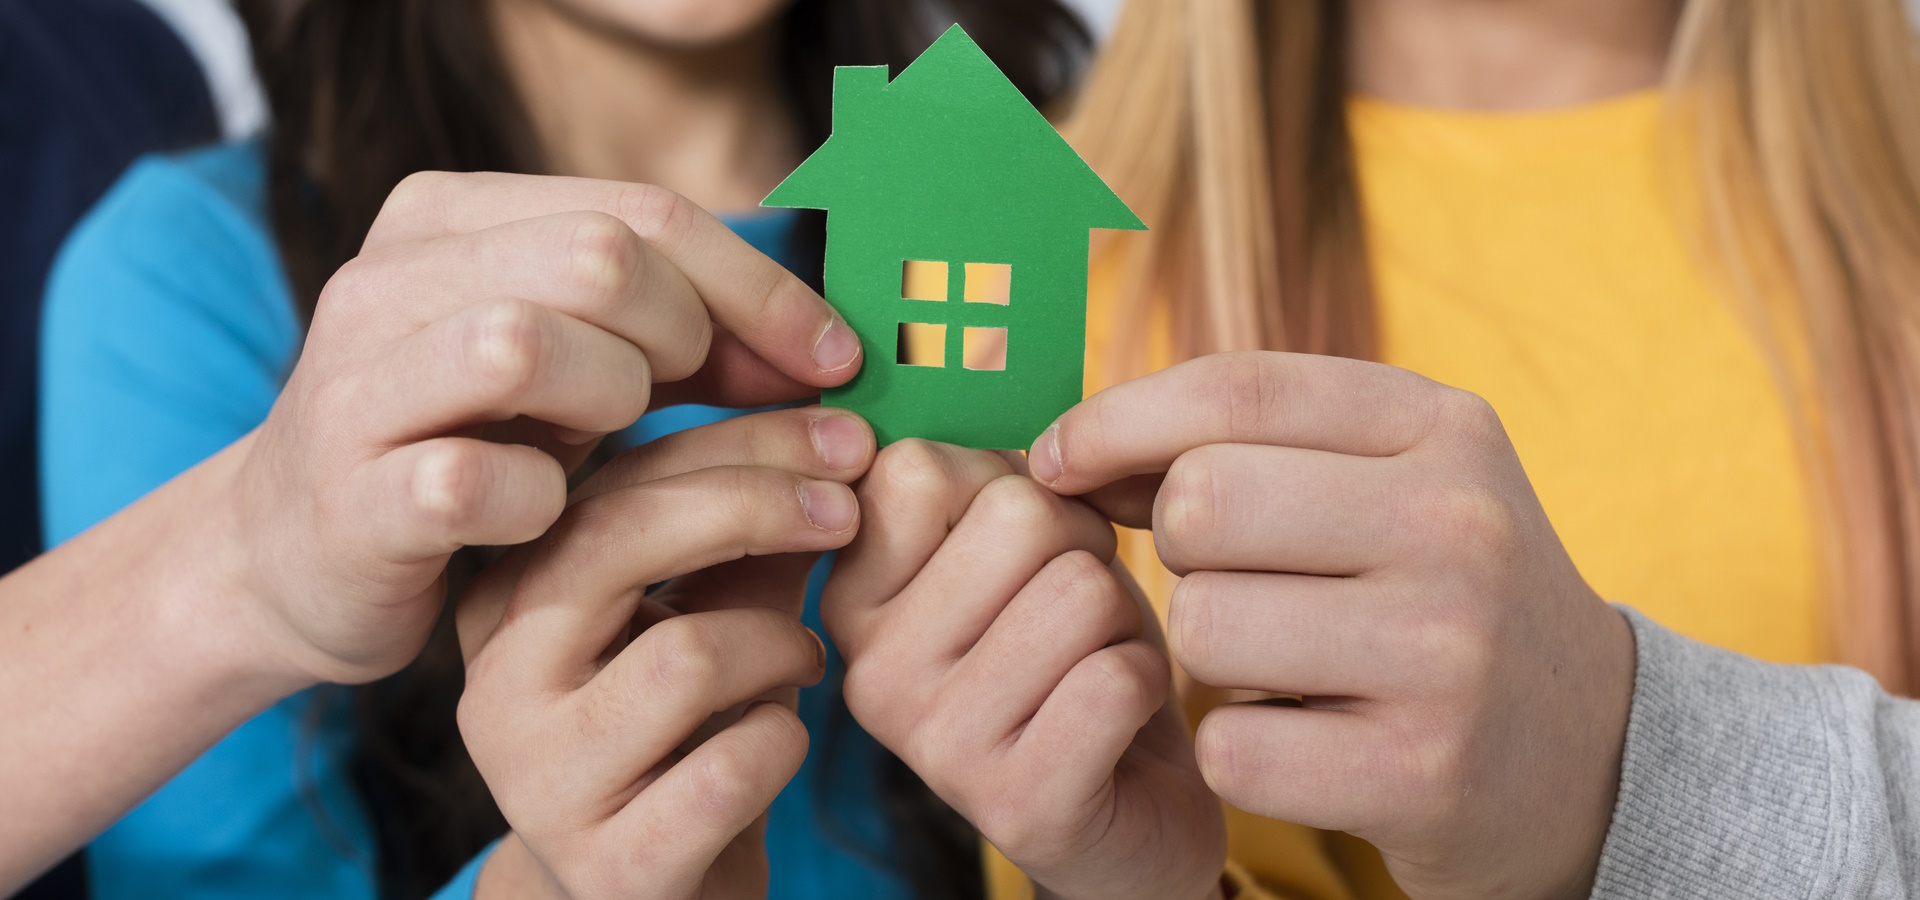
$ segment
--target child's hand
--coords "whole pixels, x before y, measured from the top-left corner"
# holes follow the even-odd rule
[[[760,414],[674,435],[621,456],[584,485],[559,523],[539,541],[514,549],[479,576],[459,604],[458,625],[469,671],[459,713],[462,735],[515,834],[482,872],[481,896],[516,896],[531,887],[574,899],[764,897],[767,877],[760,816],[805,758],[807,734],[789,706],[793,688],[819,680],[825,648],[797,619],[811,553],[844,544],[857,527],[858,509],[844,482],[859,476],[872,456],[872,435],[856,416],[816,408]],[[670,579],[669,585],[643,597],[646,586]]]
[[[993,454],[910,440],[884,450],[858,489],[865,519],[861,535],[841,554],[822,601],[822,616],[849,665],[844,694],[854,717],[1045,890],[1064,897],[1183,899],[1207,897],[1217,886],[1226,850],[1221,808],[1199,777],[1186,727],[1170,696],[1170,670],[1150,614],[1129,580],[1108,567],[1116,551],[1112,525],[1085,504],[1053,496]]]
[[[397,670],[418,652],[443,602],[441,574],[449,554],[463,545],[509,545],[536,537],[554,522],[566,502],[565,476],[600,436],[628,425],[662,397],[754,404],[794,398],[843,381],[857,369],[859,342],[821,298],[694,205],[662,189],[577,179],[431,173],[409,178],[391,195],[359,255],[332,277],[322,296],[298,365],[265,424],[226,454],[236,460],[230,546],[253,548],[233,566],[247,582],[233,593],[265,599],[260,608],[242,610],[267,674],[296,682],[369,680]]]
[[[1087,496],[1122,519],[1151,523],[1162,560],[1184,577],[1172,600],[1169,631],[1174,656],[1194,678],[1214,686],[1305,696],[1305,708],[1236,703],[1212,711],[1198,729],[1197,752],[1209,783],[1234,805],[1259,814],[1358,835],[1378,845],[1400,885],[1418,897],[1586,896],[1612,812],[1636,660],[1630,626],[1583,582],[1542,510],[1496,415],[1483,400],[1401,370],[1349,360],[1275,353],[1241,353],[1204,358],[1100,393],[1066,413],[1032,450],[1033,474],[1062,494]]]

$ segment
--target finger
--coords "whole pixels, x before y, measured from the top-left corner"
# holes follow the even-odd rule
[[[1195,752],[1208,787],[1233,806],[1254,814],[1332,831],[1367,831],[1389,821],[1412,781],[1403,777],[1402,762],[1395,752],[1404,742],[1393,740],[1380,723],[1357,711],[1293,708],[1260,702],[1220,706],[1207,714],[1196,731]]]
[[[947,539],[908,586],[878,610],[890,650],[920,660],[957,661],[973,647],[1016,594],[1054,558],[1080,550],[1105,563],[1115,556],[1117,540],[1111,524],[1082,503],[1054,495],[1025,477],[1008,474],[985,485]]]
[[[606,851],[621,860],[644,856],[644,863],[625,870],[633,878],[609,895],[652,896],[661,885],[692,885],[700,883],[722,853],[763,814],[780,791],[798,772],[808,747],[807,731],[793,712],[774,702],[755,705],[736,723],[723,730],[671,768],[610,821],[605,831]]]
[[[541,688],[568,690],[592,676],[604,651],[622,636],[646,586],[739,557],[833,549],[853,536],[860,514],[847,486],[768,469],[727,467],[702,470],[606,493],[572,506],[537,547],[494,640],[505,669]]]
[[[794,380],[774,368],[724,328],[716,326],[706,363],[689,378],[656,385],[651,409],[684,404],[701,404],[740,409],[761,407],[796,401],[812,401],[818,398],[821,388]]]
[[[1172,464],[1156,500],[1153,527],[1155,546],[1162,562],[1177,575],[1200,569],[1279,571],[1321,575],[1357,575],[1376,570],[1401,557],[1444,510],[1429,511],[1425,507],[1471,502],[1473,495],[1409,483],[1400,462],[1285,447],[1215,443],[1185,453]]]
[[[573,494],[574,503],[615,489],[715,466],[747,466],[779,469],[807,477],[849,482],[864,474],[876,451],[873,432],[861,416],[842,410],[814,407],[751,414],[670,434],[614,457]]]
[[[1092,506],[1115,523],[1129,528],[1146,529],[1151,527],[1153,507],[1164,477],[1161,472],[1145,475],[1131,476],[1080,495],[1080,499]]]
[[[1165,471],[1175,458],[1195,447],[1215,443],[1269,444],[1364,456],[1391,456],[1415,445],[1439,417],[1444,388],[1406,370],[1341,358],[1270,352],[1240,352],[1204,357],[1104,390],[1071,409],[1038,438],[1030,454],[1036,478],[1064,495],[1083,493],[1130,476]]]
[[[340,389],[358,402],[357,426],[371,442],[396,444],[470,425],[507,421],[523,415],[590,436],[630,426],[645,410],[651,377],[647,358],[631,344],[579,320],[525,300],[499,300],[472,306],[403,340],[389,355],[360,374],[340,376]]]
[[[531,555],[532,545],[522,544],[512,548],[476,575],[462,592],[456,607],[455,625],[463,660],[470,665],[490,640],[503,617],[510,599]]]
[[[857,369],[861,343],[851,329],[820,296],[787,270],[754,249],[706,211],[665,188],[576,178],[495,174],[419,173],[406,179],[389,198],[366,238],[367,248],[476,231],[505,222],[569,211],[590,210],[616,216],[681,271],[700,295],[711,316],[778,371],[802,383],[821,387],[845,382]]]
[[[515,544],[539,536],[561,515],[565,500],[565,475],[556,461],[532,448],[498,444],[467,438],[439,438],[393,449],[353,474],[356,520],[364,523],[386,560],[405,563],[445,556],[463,546]]]
[[[342,315],[350,315],[355,329],[382,324],[396,334],[409,334],[455,314],[480,298],[512,298],[539,304],[615,334],[644,351],[659,379],[673,380],[690,376],[705,361],[713,327],[698,292],[676,266],[640,239],[624,221],[602,212],[579,209],[499,223],[468,233],[454,233],[369,254],[353,262],[349,277],[330,285]],[[407,286],[406,302],[394,302],[394,285]]]
[[[1073,667],[1033,717],[1015,748],[1022,760],[1044,772],[1032,782],[1041,786],[1032,799],[1035,808],[1078,809],[1110,788],[1116,765],[1142,727],[1164,706],[1171,688],[1171,670],[1166,658],[1144,641],[1135,639],[1095,652]]]
[[[1390,685],[1405,683],[1405,660],[1420,658],[1418,636],[1388,625],[1418,600],[1393,598],[1377,580],[1320,577],[1288,574],[1202,571],[1186,576],[1175,588],[1168,608],[1169,651],[1193,679],[1213,687],[1319,697],[1379,697]],[[1443,628],[1438,616],[1427,617]]]
[[[1013,599],[951,674],[942,695],[956,706],[956,716],[980,734],[996,737],[1013,734],[1029,720],[1073,668],[1098,650],[1141,636],[1144,626],[1140,610],[1106,565],[1085,551],[1074,551],[1050,561]]]
[[[689,613],[725,609],[758,607],[779,610],[798,617],[803,609],[809,573],[820,558],[818,554],[793,553],[740,559],[706,568],[674,579],[650,595],[651,600],[682,613]]]
[[[880,451],[857,490],[864,517],[861,532],[839,555],[821,601],[822,618],[837,644],[851,656],[872,629],[872,615],[886,602],[898,594],[928,561],[986,483],[1012,472],[1005,460],[995,454],[913,439],[898,442]]]
[[[554,458],[570,476],[591,457],[602,436],[546,423],[528,416],[522,415],[502,422],[489,423],[479,427],[479,437],[490,442],[530,446]]]
[[[583,720],[595,722],[595,735],[618,752],[606,757],[599,777],[609,784],[627,784],[653,763],[669,754],[713,715],[784,687],[803,687],[817,683],[824,673],[826,654],[822,640],[790,614],[763,608],[741,608],[677,616],[662,621],[643,632],[575,695]],[[631,770],[635,759],[645,764]]]

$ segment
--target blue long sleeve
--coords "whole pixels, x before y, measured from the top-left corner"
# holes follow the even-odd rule
[[[296,349],[299,331],[261,213],[259,167],[240,164],[255,148],[244,144],[176,159],[150,159],[138,164],[77,228],[59,257],[50,280],[42,330],[40,455],[43,522],[50,542],[64,542],[244,435],[266,417]],[[345,761],[352,737],[347,697],[323,689],[292,696],[237,729],[94,842],[87,859],[96,898],[374,898],[372,828],[348,780]]]

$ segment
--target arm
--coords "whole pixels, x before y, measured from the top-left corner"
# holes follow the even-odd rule
[[[0,581],[0,703],[6,722],[0,740],[0,894],[19,886],[102,829],[229,731],[305,683],[262,652],[267,644],[254,633],[258,611],[245,603],[232,509],[224,503],[244,448],[236,446],[105,522]]]
[[[1663,896],[1874,897],[1909,896],[1920,879],[1920,703],[1889,697],[1863,672],[1844,668],[1771,665],[1683,638],[1628,609],[1638,643],[1638,666],[1616,807],[1601,857],[1593,897],[1634,898]]]
[[[543,533],[565,507],[565,471],[599,436],[632,423],[647,406],[653,379],[684,380],[673,396],[774,403],[852,377],[859,344],[822,299],[704,213],[663,190],[576,180],[504,176],[428,176],[396,190],[360,257],[328,282],[299,364],[264,423],[240,442],[4,584],[0,621],[0,818],[0,889],[19,884],[122,812],[236,723],[305,684],[367,681],[395,671],[416,653],[440,611],[445,560],[462,545],[522,543]]]

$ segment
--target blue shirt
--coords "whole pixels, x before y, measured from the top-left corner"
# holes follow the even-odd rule
[[[262,144],[246,142],[139,162],[78,227],[61,253],[48,286],[42,341],[40,442],[44,527],[50,542],[63,542],[241,437],[264,420],[291,367],[303,335],[266,218]],[[337,690],[322,688],[289,697],[239,728],[96,840],[87,857],[95,896],[104,900],[254,898],[376,898],[373,827],[346,771],[353,734],[349,705]],[[815,738],[802,771],[772,805],[767,835],[773,898],[909,897],[905,881],[827,836],[826,830],[844,830],[865,846],[887,847],[887,825],[871,774],[882,750],[848,720],[834,762],[831,797],[818,797],[822,736],[833,703],[827,687],[802,693],[801,716]],[[754,246],[785,263],[793,218],[774,213],[729,223]],[[736,413],[699,406],[656,412],[621,436],[631,443]],[[815,630],[824,563],[810,579],[806,618]],[[470,896],[477,865],[470,865],[440,896]],[[833,829],[822,829],[819,811],[830,813]],[[824,685],[836,684],[837,654]]]

